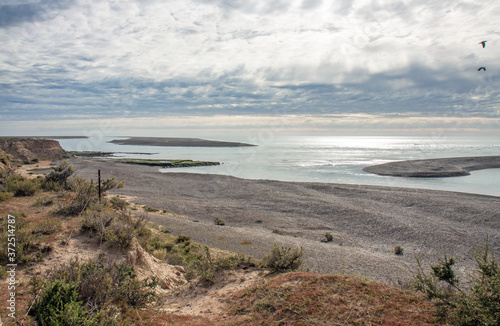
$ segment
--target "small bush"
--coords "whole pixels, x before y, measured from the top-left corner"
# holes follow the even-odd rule
[[[116,318],[116,306],[124,308],[129,307],[142,308],[156,299],[155,288],[158,284],[155,279],[138,280],[133,267],[122,264],[106,264],[104,259],[97,261],[90,260],[86,263],[79,263],[77,259],[54,271],[49,281],[44,285],[40,277],[31,278],[32,293],[42,292],[29,313],[42,325],[121,325],[122,323],[110,320],[110,312],[114,312]]]
[[[70,186],[68,182],[68,178],[76,171],[75,167],[66,161],[65,161],[55,167],[54,166],[52,171],[45,177],[43,184],[43,188],[47,190],[59,190],[64,189],[69,190]]]
[[[397,255],[403,255],[403,253],[404,249],[399,245],[398,245],[396,246],[395,246],[394,250],[394,254]]]
[[[13,193],[11,192],[4,191],[0,192],[0,202],[6,201],[7,200],[13,197]]]
[[[54,200],[53,196],[44,193],[39,195],[35,198],[34,206],[49,206],[53,204]]]
[[[52,220],[45,220],[37,224],[34,228],[32,232],[34,234],[50,235],[61,231],[62,227],[61,222],[54,220],[50,219]]]
[[[44,294],[33,306],[29,313],[32,316],[37,320],[40,325],[93,325],[93,320],[86,313],[82,301],[77,300],[79,296],[75,284],[69,283],[69,284],[57,281],[47,285]]]
[[[14,196],[18,197],[27,196],[32,196],[41,189],[41,183],[39,179],[27,179],[19,175],[14,174],[5,178],[6,190],[7,192],[11,192]]]
[[[302,247],[298,248],[293,248],[286,246],[280,247],[275,244],[270,254],[264,257],[262,264],[264,268],[268,268],[273,272],[279,273],[292,271],[296,270],[300,267],[303,262],[302,257],[303,251]]]
[[[158,259],[163,260],[167,257],[167,249],[163,248],[165,249],[158,249],[153,251],[152,255]]]
[[[144,211],[154,213],[152,212],[157,212],[160,210],[147,206],[143,206]]]
[[[116,216],[113,212],[105,210],[100,211],[96,209],[87,209],[82,215],[80,221],[80,227],[83,232],[91,232],[96,234],[103,240],[107,227],[109,227]]]
[[[222,220],[218,218],[215,218],[214,220],[214,224],[220,226],[224,226],[225,224],[226,223]]]
[[[175,242],[176,244],[185,243],[189,243],[191,238],[191,237],[183,235],[179,235],[176,239]]]
[[[328,232],[328,233],[325,234],[325,238],[320,241],[325,243],[329,242],[332,242],[333,240],[333,236],[332,234]]]
[[[429,299],[433,299],[436,303],[437,313],[444,321],[452,325],[477,325],[492,326],[500,325],[500,267],[497,261],[491,256],[488,241],[482,250],[476,252],[474,255],[478,268],[473,275],[470,289],[464,289],[459,286],[459,281],[455,274],[453,268],[455,260],[446,256],[437,265],[431,266],[432,273],[425,273],[419,260],[417,262],[419,267],[414,285],[416,290],[420,291],[426,294]]]
[[[192,267],[196,269],[197,273],[201,278],[201,280],[209,284],[213,284],[215,282],[216,268],[215,264],[213,262],[210,252],[209,248],[205,246],[203,254],[197,257],[197,259],[193,262]]]
[[[114,208],[122,210],[125,210],[129,204],[128,202],[122,199],[117,196],[115,196],[110,199],[110,203],[112,206]]]
[[[129,248],[134,237],[134,229],[129,225],[120,221],[120,222],[113,224],[105,230],[104,238],[104,242],[107,246],[116,248],[127,249]]]

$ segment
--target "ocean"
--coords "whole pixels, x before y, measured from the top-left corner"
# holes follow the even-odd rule
[[[254,138],[210,139],[251,143],[259,146],[226,148],[137,146],[112,144],[107,141],[127,137],[103,137],[99,139],[62,139],[58,141],[65,150],[84,150],[118,152],[117,157],[164,159],[186,159],[210,161],[217,161],[223,163],[218,166],[166,169],[159,169],[160,172],[185,172],[219,174],[251,179],[268,179],[284,181],[318,182],[369,185],[392,186],[453,191],[500,196],[500,169],[474,171],[468,176],[441,178],[408,178],[380,176],[364,172],[362,168],[372,165],[401,160],[406,160],[474,156],[500,155],[500,139],[496,137],[381,137],[356,136],[272,136],[265,138]]]

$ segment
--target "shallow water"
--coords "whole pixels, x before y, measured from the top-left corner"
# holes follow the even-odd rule
[[[222,174],[251,179],[271,179],[285,181],[323,182],[406,187],[445,190],[500,196],[500,169],[473,171],[470,176],[443,178],[407,178],[380,176],[363,172],[362,168],[371,165],[400,160],[474,156],[500,155],[500,141],[497,136],[493,138],[481,137],[455,138],[409,137],[322,137],[314,136],[302,137],[273,137],[268,139],[256,140],[242,138],[232,139],[216,139],[221,140],[253,143],[259,145],[254,147],[216,148],[186,147],[169,147],[118,145],[106,142],[119,137],[106,137],[97,140],[89,139],[69,139],[59,140],[65,150],[82,150],[155,153],[147,156],[136,154],[116,154],[121,157],[140,157],[156,159],[185,159],[219,161],[223,165],[206,167],[166,169],[159,169],[163,172],[185,172]]]

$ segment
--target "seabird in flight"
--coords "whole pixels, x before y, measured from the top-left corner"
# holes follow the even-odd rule
[[[481,71],[482,70],[486,71],[486,68],[484,67],[479,67],[477,71]]]
[[[484,49],[487,41],[485,40],[486,41],[482,41],[477,44],[482,44],[482,46]]]

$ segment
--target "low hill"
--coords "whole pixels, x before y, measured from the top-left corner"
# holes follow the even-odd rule
[[[0,138],[0,149],[7,154],[10,154],[14,160],[27,161],[32,161],[36,159],[40,160],[60,160],[69,157],[69,154],[60,146],[59,141],[47,139],[25,138]]]

